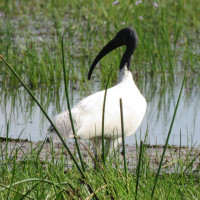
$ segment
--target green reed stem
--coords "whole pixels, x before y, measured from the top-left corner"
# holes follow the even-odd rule
[[[137,199],[137,195],[139,182],[140,172],[141,161],[142,157],[142,153],[143,141],[140,141],[140,147],[139,160],[138,167],[137,165],[136,172],[137,175],[136,184],[135,199]]]
[[[172,120],[170,126],[167,137],[163,152],[161,157],[161,161],[160,161],[158,170],[156,176],[154,184],[151,195],[151,200],[153,197],[156,186],[157,180],[158,182],[158,177],[160,173],[161,168],[164,157],[167,147],[168,143],[171,133],[175,118],[177,110],[179,105],[180,99],[182,92],[186,77],[186,75],[185,73],[184,79],[183,79],[181,87],[178,98],[174,112]]]
[[[180,131],[180,140],[179,153],[179,160],[181,157],[181,151],[182,143],[181,145],[182,136],[181,129]]]
[[[123,105],[121,97],[120,99],[120,108],[121,120],[121,124],[122,138],[123,152],[124,167],[126,178],[127,179],[127,174],[128,176],[127,172],[127,168],[126,157],[125,140],[124,129],[124,125],[123,110]],[[127,186],[127,190],[128,192],[128,188]],[[128,182],[126,179],[127,184]]]
[[[45,179],[37,178],[28,178],[30,179],[26,179],[19,181],[18,181],[14,183],[12,183],[12,187],[13,186],[19,185],[24,183],[33,182],[41,182],[46,183],[52,185],[53,185],[53,182],[49,180]],[[61,182],[59,183],[55,183],[56,187],[60,189],[60,186],[58,185],[65,185],[69,183],[67,182]],[[11,188],[11,185],[6,185],[8,186],[1,186],[4,188],[0,189],[0,193],[1,192],[9,188],[10,186]]]
[[[7,199],[9,199],[10,194],[12,187],[13,182],[15,178],[16,168],[16,164],[17,160],[16,162],[17,158],[16,160],[17,155],[16,157],[17,153],[16,151],[14,158],[14,164],[13,162],[14,165],[12,169],[12,177],[10,187],[7,194]]]
[[[105,115],[105,108],[106,102],[107,90],[109,82],[113,69],[114,68],[112,68],[109,74],[108,79],[106,85],[105,91],[103,104],[102,117],[102,155],[103,159],[101,160],[103,160],[103,164],[105,164],[105,156],[106,158],[105,151],[105,147],[104,138],[105,140],[104,135],[104,129]]]
[[[9,69],[19,81],[23,86],[26,90],[36,103],[43,113],[48,120],[59,137],[67,151],[72,159],[81,175],[84,180],[86,179],[86,177],[83,172],[71,151],[70,150],[66,143],[57,129],[53,122],[48,115],[42,106],[38,101],[31,91],[30,90],[17,74],[3,57],[4,56],[0,55],[0,59],[3,60],[3,61]],[[93,191],[90,185],[85,182],[87,185],[89,189],[90,193],[93,193]],[[94,197],[97,199],[99,199],[96,196]]]
[[[81,162],[81,165],[84,172],[85,170],[85,168],[82,157],[79,146],[76,135],[76,131],[75,130],[72,116],[70,103],[69,99],[68,86],[68,82],[66,78],[65,62],[64,49],[64,37],[62,37],[62,55],[63,69],[64,81],[65,85],[64,83],[65,87],[65,91],[67,102],[68,110],[70,118],[71,125],[74,136],[74,140],[75,140],[76,147],[78,151],[79,158]]]
[[[14,189],[12,189],[9,184],[9,186],[5,186],[5,185],[3,185],[1,182],[0,185],[3,189],[0,190],[1,192],[3,189],[11,190],[13,192],[17,193],[17,194],[20,194],[20,195],[25,195],[22,193]],[[32,197],[26,196],[26,198],[28,198],[28,199],[33,199]],[[14,184],[13,184],[14,185]],[[10,189],[11,188],[11,189]]]
[[[200,153],[196,155],[188,165],[183,172],[184,175],[190,167],[191,169],[194,163],[200,155]]]
[[[42,180],[46,178],[45,176],[44,178],[39,180],[35,185],[32,185],[34,186],[30,188],[19,200],[21,200],[25,199],[28,195],[28,193],[29,195],[31,191],[35,189],[33,188],[36,188],[42,181]],[[47,176],[47,175],[46,174],[46,176]]]
[[[6,162],[8,159],[8,144],[9,136],[8,138],[9,132],[9,120],[7,123],[6,136],[6,148],[5,146],[6,150]]]

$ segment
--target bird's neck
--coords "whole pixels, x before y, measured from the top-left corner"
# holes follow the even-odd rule
[[[124,68],[120,70],[118,79],[118,83],[119,83],[126,80],[132,79],[132,74],[127,68],[127,66],[124,66]]]

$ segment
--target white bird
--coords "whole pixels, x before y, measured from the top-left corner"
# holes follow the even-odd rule
[[[92,64],[88,74],[88,80],[89,80],[96,64],[107,54],[118,47],[126,45],[126,50],[121,60],[118,83],[117,85],[108,89],[106,99],[105,110],[104,131],[106,142],[105,148],[106,154],[122,142],[121,125],[120,106],[119,99],[122,98],[123,106],[124,130],[125,136],[129,136],[133,134],[140,125],[145,114],[147,105],[145,98],[141,94],[134,81],[130,69],[130,59],[136,48],[138,41],[138,37],[136,31],[130,26],[119,31],[115,37],[103,48],[97,56]],[[74,126],[78,138],[86,140],[91,139],[97,143],[94,146],[94,152],[96,156],[98,152],[101,152],[102,144],[102,113],[105,90],[97,92],[83,99],[75,106],[71,109]],[[54,123],[61,134],[65,139],[70,138],[74,138],[68,111],[65,111],[55,116]],[[53,138],[57,135],[51,127],[50,132]]]

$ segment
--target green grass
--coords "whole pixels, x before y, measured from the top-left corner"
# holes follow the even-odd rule
[[[181,1],[155,1],[143,1],[136,6],[136,1],[120,1],[114,5],[114,1],[83,1],[79,0],[71,1],[55,0],[13,1],[6,0],[0,2],[0,53],[11,65],[17,73],[40,101],[44,108],[48,108],[50,102],[60,102],[60,92],[63,82],[61,51],[62,47],[61,42],[63,34],[66,38],[65,47],[65,64],[69,70],[65,77],[69,80],[70,89],[79,88],[80,92],[90,93],[93,86],[86,79],[90,65],[101,48],[122,28],[126,26],[134,26],[139,36],[139,43],[131,63],[131,69],[140,88],[145,87],[149,81],[154,89],[155,82],[160,81],[162,90],[161,95],[166,92],[167,86],[172,86],[176,76],[186,74],[188,78],[185,86],[194,87],[199,87],[199,68],[200,64],[199,53],[199,33],[200,23],[198,18],[200,11],[197,0],[190,2],[185,0]],[[8,150],[10,143],[6,139],[6,145],[0,144],[0,199],[93,199],[151,199],[152,190],[156,182],[153,199],[200,199],[199,167],[194,168],[194,162],[199,162],[199,151],[193,155],[189,150],[185,160],[181,155],[176,159],[170,154],[170,163],[164,158],[161,172],[157,171],[161,156],[157,156],[153,163],[144,142],[141,148],[137,147],[138,157],[136,165],[132,164],[127,171],[125,158],[116,153],[114,157],[109,158],[103,168],[98,168],[94,171],[92,160],[84,160],[85,172],[78,168],[80,161],[78,157],[72,162],[66,146],[62,146],[60,156],[56,155],[54,146],[50,146],[45,155],[41,156],[44,149],[44,144],[36,145],[30,143],[29,151],[23,150],[23,143]],[[24,90],[21,90],[21,85],[16,78],[7,69],[5,63],[0,62],[0,100],[7,102],[7,98],[11,96],[12,110],[16,107],[16,94],[19,99],[24,97]],[[100,82],[101,88],[105,88],[111,68],[115,69],[111,75],[109,86],[116,83],[118,70],[123,48],[116,50],[103,59],[94,72],[94,77],[92,81],[96,80]],[[35,102],[28,97],[26,107],[30,111]],[[7,124],[7,135],[9,135],[9,123]],[[58,111],[60,103],[55,103]],[[166,144],[166,151],[171,150]],[[151,90],[149,96],[154,94]],[[95,191],[96,198],[92,193]]]
[[[42,150],[48,148],[41,144],[33,145],[29,144],[30,147],[28,151],[24,149],[23,145],[16,146],[15,148],[8,144],[8,146],[3,145],[0,151],[1,162],[0,173],[0,197],[2,200],[7,199],[19,199],[24,195],[32,199],[86,199],[90,195],[86,187],[78,170],[69,158],[64,146],[61,146],[59,152],[55,152],[55,148],[50,145],[48,151]],[[91,184],[99,199],[135,199],[136,181],[138,176],[134,166],[129,163],[128,167],[134,167],[128,170],[127,175],[121,166],[123,166],[123,159],[118,159],[119,155],[117,153],[116,157],[110,158],[103,170],[94,170],[92,163],[87,161],[86,170],[87,183]],[[189,153],[186,159],[182,157],[174,163],[170,161],[163,169],[159,177],[157,187],[154,194],[154,199],[199,199],[200,195],[199,172],[195,173],[195,167],[191,167],[186,173],[184,171],[190,163],[190,157],[193,155]],[[144,144],[140,163],[140,171],[138,184],[137,199],[151,199],[152,188],[155,180],[156,175],[154,171],[158,167],[151,158],[153,156],[148,151]],[[7,160],[4,156],[5,148],[12,148],[8,151]],[[167,151],[173,152],[173,149],[168,148]],[[173,168],[174,173],[169,173],[168,169],[170,172]],[[12,155],[9,153],[13,149]],[[197,151],[195,155],[199,155]],[[159,155],[156,159],[160,159]],[[127,190],[127,184],[128,186],[128,193]]]

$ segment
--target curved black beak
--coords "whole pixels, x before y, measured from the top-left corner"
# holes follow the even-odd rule
[[[88,75],[88,80],[90,80],[92,73],[96,65],[102,58],[113,50],[121,46],[126,45],[126,50],[122,57],[120,65],[120,71],[127,63],[128,71],[130,68],[130,63],[131,55],[133,54],[138,42],[138,37],[136,32],[133,28],[129,27],[126,27],[118,32],[114,38],[104,47],[96,57],[93,62],[90,68]]]

